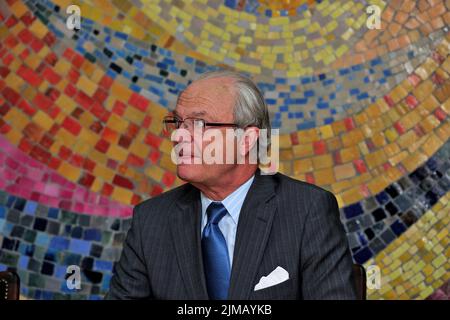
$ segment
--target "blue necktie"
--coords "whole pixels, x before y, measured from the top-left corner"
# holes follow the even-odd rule
[[[209,297],[213,300],[223,300],[227,299],[230,279],[230,265],[226,240],[225,239],[218,225],[219,222],[228,212],[221,202],[212,202],[208,207],[206,211],[208,217],[208,221],[203,231],[202,242],[202,250],[206,281]]]

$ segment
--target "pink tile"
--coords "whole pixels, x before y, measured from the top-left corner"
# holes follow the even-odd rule
[[[132,206],[125,205],[112,200],[66,179],[51,169],[25,154],[7,141],[4,137],[0,135],[0,175],[4,178],[0,180],[0,189],[4,190],[14,195],[22,197],[26,199],[38,202],[44,205],[74,211],[78,213],[116,217],[128,217],[132,215]]]

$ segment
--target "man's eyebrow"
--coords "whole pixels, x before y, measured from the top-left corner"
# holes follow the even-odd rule
[[[203,116],[207,114],[205,111],[195,111],[191,113],[190,114],[190,115],[195,116]]]
[[[207,112],[205,111],[194,111],[190,113],[188,113],[187,117],[201,117],[207,115]],[[181,117],[177,111],[175,110],[172,111],[173,116],[180,118],[182,118]]]

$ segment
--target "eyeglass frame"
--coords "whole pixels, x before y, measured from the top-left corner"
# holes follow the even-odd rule
[[[175,116],[166,116],[163,120],[163,124],[165,124],[165,125],[169,123],[175,124],[175,128],[178,129],[180,128],[182,123],[184,123],[187,119],[194,120],[193,125],[195,120],[198,120],[203,122],[202,130],[204,130],[207,126],[214,127],[239,127],[239,125],[234,123],[230,123],[210,122],[206,122],[204,119],[192,117],[188,117],[184,119],[181,119]]]

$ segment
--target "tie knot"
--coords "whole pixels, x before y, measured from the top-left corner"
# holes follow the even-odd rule
[[[224,206],[221,202],[212,202],[208,207],[206,211],[208,218],[208,223],[214,224],[218,224],[220,220],[224,217],[227,212],[226,208]]]

